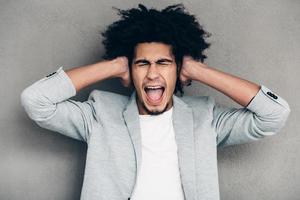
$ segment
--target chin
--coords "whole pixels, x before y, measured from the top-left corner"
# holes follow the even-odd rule
[[[158,115],[163,113],[167,110],[168,106],[168,104],[163,107],[159,108],[149,108],[144,104],[143,103],[144,110],[147,114],[152,115]]]
[[[143,109],[147,114],[154,115],[162,114],[163,112],[167,111],[170,106],[170,104],[172,104],[169,100],[168,102],[165,94],[161,102],[160,103],[155,105],[151,104],[151,102],[148,102],[147,98],[143,99],[142,104]]]

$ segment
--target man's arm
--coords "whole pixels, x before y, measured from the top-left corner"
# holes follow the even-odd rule
[[[262,85],[260,86],[251,82],[218,70],[196,61],[189,57],[185,57],[180,77],[184,84],[191,80],[196,80],[210,86],[226,95],[244,107],[239,109],[235,108],[230,108],[218,105],[214,101],[213,114],[213,120],[212,125],[217,134],[217,140],[218,146],[224,146],[243,143],[259,139],[265,136],[277,133],[284,125],[290,113],[290,108],[287,102],[282,98],[274,93],[266,87]]]
[[[121,78],[122,84],[125,86],[129,86],[130,82],[130,79],[128,65],[128,61],[126,57],[119,57],[117,58],[112,60],[99,62],[97,63],[85,66],[73,68],[69,70],[66,71],[66,73],[72,81],[77,92],[83,88],[87,86],[95,83],[102,80],[112,78]]]
[[[208,66],[200,62],[195,61],[190,57],[185,57],[183,62],[183,66],[181,76],[182,81],[185,82],[188,80],[195,80],[203,83],[221,92],[232,99],[236,102],[242,106],[247,106],[252,98],[259,92],[260,86],[257,84],[230,74],[220,71],[214,68]]]
[[[123,57],[120,57],[112,60],[100,62],[90,65],[74,68],[65,72],[61,66],[57,71],[56,71],[37,81],[23,90],[21,94],[21,103],[30,118],[36,122],[41,127],[61,133],[72,138],[84,141],[88,141],[93,123],[97,121],[94,110],[94,101],[92,93],[90,95],[87,101],[83,102],[76,101],[68,99],[76,95],[79,90],[89,85],[108,78],[120,77],[125,86],[129,83],[127,65],[127,58]]]

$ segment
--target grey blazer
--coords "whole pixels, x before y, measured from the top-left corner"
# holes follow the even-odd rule
[[[72,138],[87,142],[87,153],[85,171],[81,196],[81,200],[125,200],[130,198],[142,160],[141,149],[141,138],[138,113],[135,96],[135,92],[129,97],[109,92],[95,90],[91,92],[87,101],[81,102],[68,99],[76,94],[76,90],[70,79],[61,66],[59,69],[24,89],[21,94],[21,102],[29,117],[41,127],[63,134]],[[278,133],[285,123],[289,115],[290,111],[288,103],[265,86],[261,85],[261,89],[245,108],[227,108],[216,103],[212,97],[206,96],[187,96],[181,97],[173,96],[174,103],[173,120],[176,141],[178,148],[178,156],[181,180],[186,200],[219,200],[219,193],[217,159],[217,146],[221,147],[253,141]],[[154,126],[152,131],[157,131]]]

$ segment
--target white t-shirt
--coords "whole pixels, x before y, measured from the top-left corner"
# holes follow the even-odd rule
[[[160,115],[152,116],[154,115],[139,115],[141,129],[142,151],[141,167],[137,177],[137,181],[131,198],[133,200],[184,200],[184,196],[182,188],[178,163],[177,148],[172,120],[173,107]]]

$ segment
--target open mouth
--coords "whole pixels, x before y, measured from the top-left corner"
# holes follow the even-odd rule
[[[165,87],[161,86],[157,86],[159,85],[155,86],[148,86],[144,87],[144,90],[146,94],[147,99],[150,103],[155,104],[160,103],[163,97],[164,91],[165,91]]]

